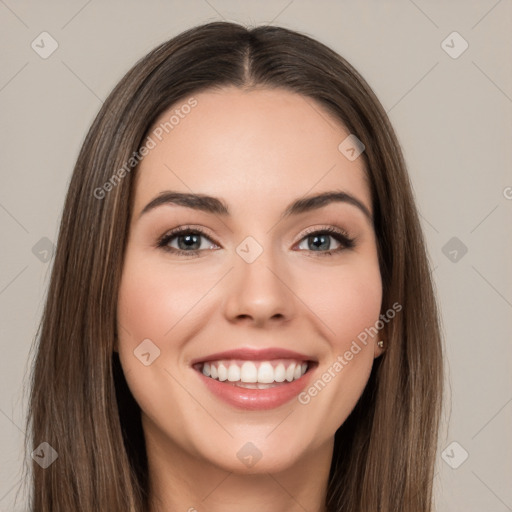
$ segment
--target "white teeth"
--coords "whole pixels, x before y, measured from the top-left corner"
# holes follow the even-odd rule
[[[218,380],[222,382],[227,381],[240,384],[247,388],[262,389],[276,385],[276,383],[291,382],[298,379],[305,374],[308,368],[308,364],[304,362],[282,359],[284,360],[264,361],[246,361],[230,360],[205,362],[202,366],[202,372],[205,376]]]
[[[269,388],[278,386],[280,384],[272,383],[268,384],[256,383],[248,383],[238,382],[234,384],[238,387],[246,388],[251,389],[267,389]]]
[[[258,370],[253,362],[247,361],[242,364],[240,375],[240,380],[245,383],[254,383],[258,382]]]
[[[218,366],[218,380],[221,381],[225,381],[227,378],[227,370],[225,366],[221,363],[219,363]]]
[[[288,382],[290,382],[293,380],[294,376],[295,367],[295,363],[292,363],[287,369],[285,375],[285,377]]]
[[[268,362],[262,362],[258,370],[258,382],[261,383],[270,383],[274,381],[274,371],[272,365]]]
[[[227,378],[228,381],[233,382],[239,381],[241,372],[240,367],[234,364],[231,364],[228,369]]]
[[[275,369],[274,372],[274,378],[275,382],[283,382],[285,379],[285,368],[283,363],[279,363]]]
[[[230,366],[229,364],[228,374],[228,378],[229,382],[236,382],[240,380],[240,367],[235,364],[231,364]]]

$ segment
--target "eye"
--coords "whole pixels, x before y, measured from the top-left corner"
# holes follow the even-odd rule
[[[169,252],[189,256],[194,256],[198,255],[200,251],[218,247],[201,229],[182,226],[167,233],[158,241],[157,246],[158,247]],[[213,244],[205,244],[211,247],[209,247],[202,243],[202,239],[209,240]]]
[[[302,240],[298,247],[302,250],[307,250],[318,253],[319,256],[332,255],[341,251],[355,247],[355,240],[346,233],[333,227],[329,227],[319,230],[312,230],[306,233],[306,235]],[[335,239],[338,246],[333,249],[331,247],[331,239]],[[300,247],[306,245],[306,247]]]
[[[156,246],[168,252],[189,257],[198,256],[201,251],[214,249],[219,247],[202,229],[186,226],[182,226],[172,230],[159,239]],[[298,246],[299,250],[304,250],[315,253],[319,256],[329,256],[355,246],[355,240],[343,231],[332,227],[328,227],[318,230],[311,230],[306,232]],[[334,239],[339,246],[331,249],[331,239]],[[210,244],[203,244],[203,240],[207,240],[211,242]]]

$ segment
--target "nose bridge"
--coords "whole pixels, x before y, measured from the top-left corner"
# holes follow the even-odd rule
[[[226,305],[225,313],[231,320],[250,317],[254,322],[261,324],[274,319],[290,320],[293,306],[293,295],[286,284],[287,278],[284,261],[277,247],[272,247],[272,237],[267,235],[259,235],[259,242],[254,236],[248,236],[236,247],[234,256],[234,265]]]

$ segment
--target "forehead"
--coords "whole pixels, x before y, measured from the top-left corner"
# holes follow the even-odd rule
[[[363,159],[349,160],[337,147],[350,134],[345,127],[313,99],[281,89],[243,90],[233,87],[197,93],[178,102],[161,115],[149,133],[155,144],[139,165],[137,175],[134,212],[140,212],[147,202],[165,189],[211,195],[224,198],[237,212],[256,206],[278,210],[285,204],[298,197],[311,193],[334,189],[347,191],[356,196],[372,210]]]

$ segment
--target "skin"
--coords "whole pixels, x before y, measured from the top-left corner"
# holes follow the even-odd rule
[[[350,162],[337,148],[350,133],[313,100],[281,89],[242,90],[231,87],[194,94],[199,104],[145,156],[137,172],[134,203],[118,303],[119,338],[117,348],[128,385],[141,409],[149,463],[152,511],[189,510],[220,512],[323,510],[335,432],[353,409],[368,380],[374,359],[382,353],[372,337],[356,356],[305,406],[295,399],[273,410],[243,411],[221,401],[209,391],[189,363],[193,359],[233,348],[285,348],[312,356],[319,362],[311,382],[317,380],[350,346],[360,333],[379,319],[382,294],[375,235],[371,220],[352,204],[338,202],[279,221],[279,216],[289,203],[305,195],[340,189],[358,198],[371,213],[371,198],[362,157]],[[145,205],[165,189],[218,196],[229,206],[231,218],[170,204],[160,206],[138,217]],[[198,257],[175,254],[156,247],[158,239],[175,227],[191,224],[206,231]],[[328,249],[317,249],[304,233],[307,228],[323,229],[331,226],[345,231],[355,239],[355,246],[325,257],[321,252],[341,246],[334,238],[327,238]],[[133,353],[137,346],[148,337],[160,350],[160,356],[146,367]],[[248,263],[235,252],[238,245],[250,235],[264,250],[253,263]],[[258,448],[262,458],[249,469],[236,455],[248,441]],[[169,118],[176,104],[155,123]],[[169,244],[177,249],[179,240],[175,237]]]

